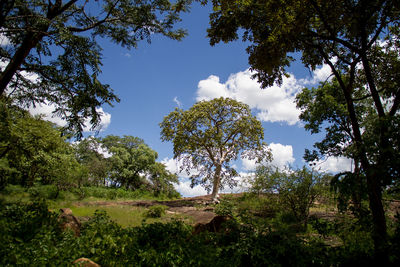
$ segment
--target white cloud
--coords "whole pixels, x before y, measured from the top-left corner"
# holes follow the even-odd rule
[[[177,160],[168,158],[164,158],[161,162],[165,165],[167,170],[178,175],[180,179],[180,184],[174,184],[175,188],[181,195],[185,197],[194,196],[204,195],[208,194],[206,189],[202,186],[198,185],[192,188],[190,186],[191,183],[189,179],[190,175],[196,173],[196,170],[192,170],[189,175],[184,171],[180,172],[181,163]],[[249,173],[245,173],[241,172],[238,177],[232,178],[238,181],[238,185],[233,188],[229,188],[227,185],[222,191],[221,189],[220,193],[236,193],[245,191],[249,186],[244,178],[250,175]]]
[[[318,170],[326,172],[331,172],[335,173],[339,172],[350,171],[352,170],[352,160],[348,158],[342,157],[329,157],[329,158],[315,162],[315,168]]]
[[[165,157],[161,162],[162,163],[166,166],[166,170],[167,170],[172,173],[176,174],[180,174],[179,165],[178,161],[172,158]]]
[[[180,161],[176,159],[166,157],[160,162],[163,163],[165,165],[167,170],[178,175],[179,177],[184,178],[188,178],[192,175],[194,175],[198,172],[197,171],[196,169],[189,170],[189,175],[186,170],[181,170],[182,165],[182,161]]]
[[[131,58],[131,54],[127,52],[128,53],[123,54],[123,56],[127,58]]]
[[[182,105],[182,104],[178,99],[178,98],[176,95],[173,100],[175,102],[180,109]]]
[[[29,112],[33,115],[39,115],[39,114],[43,116],[43,119],[50,121],[62,127],[66,125],[67,123],[65,120],[53,114],[56,108],[54,104],[37,104],[35,107],[31,106],[28,108]],[[103,131],[108,127],[111,122],[111,114],[104,111],[103,108],[100,107],[95,110],[101,114],[100,119],[100,124],[93,130],[96,131]],[[90,119],[86,119],[85,124],[85,126],[83,130],[85,132],[92,132],[91,128]]]
[[[332,72],[330,66],[326,64],[325,64],[318,68],[313,71],[312,79],[301,79],[300,82],[301,83],[305,85],[312,85],[317,84],[320,82],[330,81],[332,78]],[[338,60],[335,58],[331,61],[334,63]]]
[[[179,183],[174,185],[176,190],[184,197],[189,197],[198,196],[207,195],[207,191],[202,187],[198,185],[192,188],[190,186],[191,182],[188,180],[184,180]]]
[[[0,33],[0,46],[7,46],[11,44],[9,38],[7,38],[4,34]]]
[[[266,163],[268,164],[279,167],[279,168],[283,168],[288,165],[292,164],[295,160],[293,156],[293,147],[290,145],[283,145],[279,143],[271,143],[267,146],[271,151],[273,158],[272,162]],[[242,165],[244,169],[250,171],[254,171],[257,165],[255,160],[250,160],[245,158],[243,159],[242,160]]]
[[[251,108],[256,110],[258,118],[263,121],[276,122],[284,122],[290,125],[296,124],[299,120],[300,111],[296,108],[295,99],[296,94],[300,92],[306,85],[316,84],[320,81],[325,81],[330,74],[329,66],[324,65],[314,71],[310,79],[297,79],[292,75],[283,78],[282,86],[275,85],[262,90],[260,85],[256,80],[251,78],[254,73],[248,69],[231,75],[225,83],[221,83],[219,77],[212,75],[198,83],[198,87],[196,101],[209,100],[220,97],[229,97],[248,104]]]

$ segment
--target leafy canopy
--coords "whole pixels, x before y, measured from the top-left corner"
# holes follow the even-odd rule
[[[107,159],[110,167],[109,174],[109,179],[116,185],[124,186],[128,189],[145,189],[152,190],[156,195],[165,194],[169,197],[174,197],[179,195],[174,188],[173,183],[179,183],[176,175],[171,173],[166,169],[165,165],[159,162],[156,162],[158,156],[157,152],[150,148],[141,138],[130,136],[125,136],[121,137],[117,136],[109,135],[99,141],[108,151],[112,156]]]
[[[255,75],[265,88],[276,82],[281,83],[287,68],[294,59],[292,53],[301,52],[301,61],[312,70],[324,63],[329,65],[344,98],[351,130],[348,136],[344,135],[341,129],[330,135],[325,141],[334,141],[323,144],[325,151],[334,152],[344,137],[351,139],[353,151],[347,155],[352,155],[366,178],[370,208],[372,212],[374,228],[373,233],[376,260],[381,264],[388,262],[387,251],[387,235],[385,213],[382,202],[382,191],[392,177],[398,178],[398,162],[387,159],[399,158],[395,148],[399,142],[398,117],[400,102],[400,90],[398,86],[398,60],[400,13],[399,1],[389,0],[356,0],[352,1],[324,0],[289,1],[273,0],[245,0],[241,1],[223,0],[213,0],[214,10],[210,17],[211,28],[207,31],[212,45],[222,41],[227,42],[238,39],[238,30],[243,28],[243,39],[251,42],[247,49],[252,69],[258,71]],[[368,107],[370,116],[366,119],[358,117],[359,101],[367,98],[371,101]],[[336,117],[328,115],[328,119]]]
[[[184,37],[185,33],[182,29],[174,29],[174,24],[180,20],[179,13],[187,10],[187,2],[179,0],[173,4],[166,0],[100,0],[96,1],[64,0],[2,0],[0,6],[0,35],[4,42],[0,47],[0,98],[10,98],[22,105],[51,104],[56,107],[55,114],[67,120],[67,128],[80,135],[84,126],[85,119],[89,118],[93,128],[99,124],[101,114],[98,108],[103,104],[111,104],[119,100],[110,86],[99,81],[98,77],[101,73],[102,57],[98,39],[104,38],[129,49],[135,47],[139,41],[146,39],[149,43],[152,34],[161,34],[173,39],[179,40]]]
[[[231,178],[237,175],[236,170],[228,164],[229,162],[237,159],[240,154],[244,157],[260,160],[266,157],[269,158],[270,154],[265,148],[265,143],[263,143],[264,131],[260,121],[252,115],[249,106],[232,99],[222,97],[208,101],[201,101],[192,106],[189,110],[176,109],[163,119],[162,123],[160,123],[162,141],[173,141],[174,157],[183,161],[182,170],[185,169],[189,175],[191,170],[196,169],[197,173],[191,175],[192,185],[203,184],[209,190],[212,186],[206,183],[221,178],[222,182],[217,184],[218,187],[226,183],[232,187],[236,182]]]
[[[4,103],[0,102],[0,114],[1,118],[0,123],[0,189],[8,184],[20,184],[26,186],[31,186],[35,183],[48,184],[54,184],[60,189],[77,185],[85,178],[86,174],[85,168],[78,163],[75,158],[72,147],[61,136],[61,132],[51,123],[40,119],[40,117],[33,117],[27,112],[16,107],[7,107]]]

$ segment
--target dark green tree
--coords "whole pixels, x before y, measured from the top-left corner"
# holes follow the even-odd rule
[[[145,144],[143,140],[137,137],[129,136],[120,137],[111,135],[102,139],[102,143],[109,151],[113,155],[109,158],[111,166],[110,179],[116,183],[129,189],[137,189],[146,184],[146,177],[155,163],[158,156],[157,152],[153,150]]]
[[[238,39],[238,30],[243,28],[243,39],[251,43],[247,50],[251,67],[256,71],[255,77],[266,87],[276,82],[281,83],[283,77],[286,73],[286,69],[294,59],[292,54],[300,51],[302,62],[312,70],[324,63],[329,65],[344,99],[354,145],[353,158],[358,161],[366,179],[369,204],[373,218],[373,236],[377,261],[387,262],[387,234],[385,214],[382,202],[382,190],[390,176],[398,175],[397,168],[392,169],[393,164],[388,165],[388,160],[396,156],[393,144],[398,142],[399,138],[391,128],[392,124],[397,123],[400,101],[398,52],[399,46],[399,15],[400,7],[398,1],[364,0],[345,1],[329,0],[284,1],[276,0],[255,0],[245,1],[213,0],[214,11],[210,16],[211,28],[207,31],[212,45],[221,41],[228,42]],[[363,134],[363,126],[357,116],[356,103],[361,98],[369,98],[372,104],[370,107],[376,115],[376,119],[371,122]],[[363,91],[357,85],[356,77],[364,77]],[[369,149],[374,150],[376,155],[372,162],[369,157]],[[381,63],[386,62],[390,63],[386,67]],[[369,140],[375,140],[372,147]],[[374,134],[375,138],[366,138]],[[389,100],[385,107],[385,99]]]
[[[40,117],[32,117],[28,112],[16,107],[8,107],[2,104],[0,127],[0,176],[1,188],[9,183],[14,184],[19,184],[25,186],[31,186],[35,183],[48,184],[54,184],[60,189],[79,185],[85,179],[86,171],[75,159],[72,147],[61,136],[61,132],[50,122],[41,120]]]
[[[94,137],[90,137],[81,140],[81,141],[73,145],[75,150],[76,157],[79,163],[80,163],[86,167],[89,175],[88,180],[89,184],[96,185],[107,185],[107,178],[109,174],[110,168],[110,163],[104,156],[101,152],[103,151],[106,152],[106,151],[102,146],[99,139]]]
[[[247,105],[232,99],[222,97],[208,101],[201,101],[192,106],[189,110],[185,111],[177,109],[166,116],[160,125],[161,129],[161,139],[164,141],[172,141],[174,149],[174,157],[183,161],[182,170],[185,169],[190,175],[190,170],[194,169],[198,172],[191,175],[192,185],[200,184],[205,185],[207,190],[212,189],[212,199],[216,202],[218,195],[218,191],[226,184],[233,187],[235,183],[234,177],[238,175],[235,169],[229,165],[230,161],[235,160],[240,156],[260,161],[266,158],[270,158],[270,153],[265,148],[265,143],[262,141],[264,137],[264,131],[260,121],[252,115],[250,109]]]
[[[161,34],[173,39],[179,40],[186,34],[182,29],[174,30],[174,24],[180,20],[179,13],[187,9],[186,1],[178,0],[173,4],[166,0],[97,0],[82,1],[74,0],[2,0],[0,6],[0,35],[8,44],[0,45],[0,60],[2,65],[0,69],[0,98],[11,98],[20,105],[52,104],[56,106],[55,114],[67,120],[68,124],[66,128],[80,135],[84,125],[85,119],[89,118],[94,128],[98,124],[101,115],[98,109],[104,103],[111,104],[119,100],[109,85],[101,83],[98,78],[101,71],[101,48],[98,43],[98,38],[106,38],[128,49],[136,46],[139,41],[144,39],[149,42],[152,34]]]
[[[167,170],[165,165],[159,162],[155,162],[151,167],[148,176],[151,183],[152,189],[155,195],[157,196],[161,194],[164,194],[169,197],[178,197],[179,193],[175,189],[173,185],[179,183],[178,176],[172,173]]]

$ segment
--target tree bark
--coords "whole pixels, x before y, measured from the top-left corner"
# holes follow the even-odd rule
[[[221,171],[222,167],[221,165],[217,165],[215,171],[213,183],[213,187],[212,196],[211,194],[212,201],[217,202],[218,200],[218,193],[220,185],[221,176]]]
[[[366,46],[367,38],[365,38],[363,33],[361,58],[368,85],[379,117],[378,125],[379,129],[379,150],[378,160],[375,166],[371,166],[367,169],[365,169],[367,178],[367,184],[369,200],[369,205],[372,213],[374,230],[373,235],[375,250],[375,258],[376,262],[384,266],[388,264],[387,245],[387,230],[385,214],[382,202],[382,187],[381,178],[386,175],[388,175],[386,171],[382,170],[386,160],[387,160],[391,157],[390,150],[390,143],[388,139],[388,128],[385,121],[387,116],[384,110],[375,82],[366,52],[367,47]]]
[[[387,242],[387,230],[385,214],[382,202],[382,197],[381,186],[379,180],[378,174],[371,166],[366,172],[367,184],[369,200],[369,205],[372,213],[373,225],[373,236],[375,251],[375,260],[377,264],[384,266],[388,265]]]
[[[354,141],[357,153],[355,156],[360,162],[362,169],[365,172],[367,181],[367,188],[369,200],[369,205],[372,213],[373,221],[373,234],[375,258],[376,263],[382,263],[382,267],[388,262],[387,245],[387,234],[385,214],[382,203],[382,186],[379,179],[379,175],[375,167],[370,165],[363,142],[359,123],[357,118],[353,100],[352,98],[351,91],[352,84],[346,85],[332,63],[327,56],[322,53],[326,61],[337,79],[345,97],[347,109],[348,110],[354,137]],[[380,144],[380,149],[385,142],[382,142],[382,137],[381,135]]]
[[[43,38],[44,34],[35,34],[29,31],[25,37],[23,42],[17,50],[5,69],[0,75],[0,96],[4,96],[3,95],[8,85],[12,79],[15,74],[20,68],[25,59],[29,54],[32,48],[34,48],[42,38]]]

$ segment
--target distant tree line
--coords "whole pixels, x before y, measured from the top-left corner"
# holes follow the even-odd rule
[[[139,189],[152,192],[156,195],[163,194],[170,196],[178,196],[172,184],[178,182],[178,176],[169,172],[162,163],[156,161],[158,156],[157,152],[152,149],[140,138],[131,136],[125,136],[121,137],[112,135],[101,138],[90,137],[74,143],[68,142],[68,135],[61,135],[61,129],[50,122],[42,120],[39,116],[32,116],[26,111],[14,106],[8,106],[4,103],[0,103],[0,188],[4,188],[8,184],[17,184],[26,187],[31,187],[38,184],[45,185],[54,185],[60,190],[66,190],[70,188],[85,186],[100,186],[123,187],[129,190],[135,190]]]

